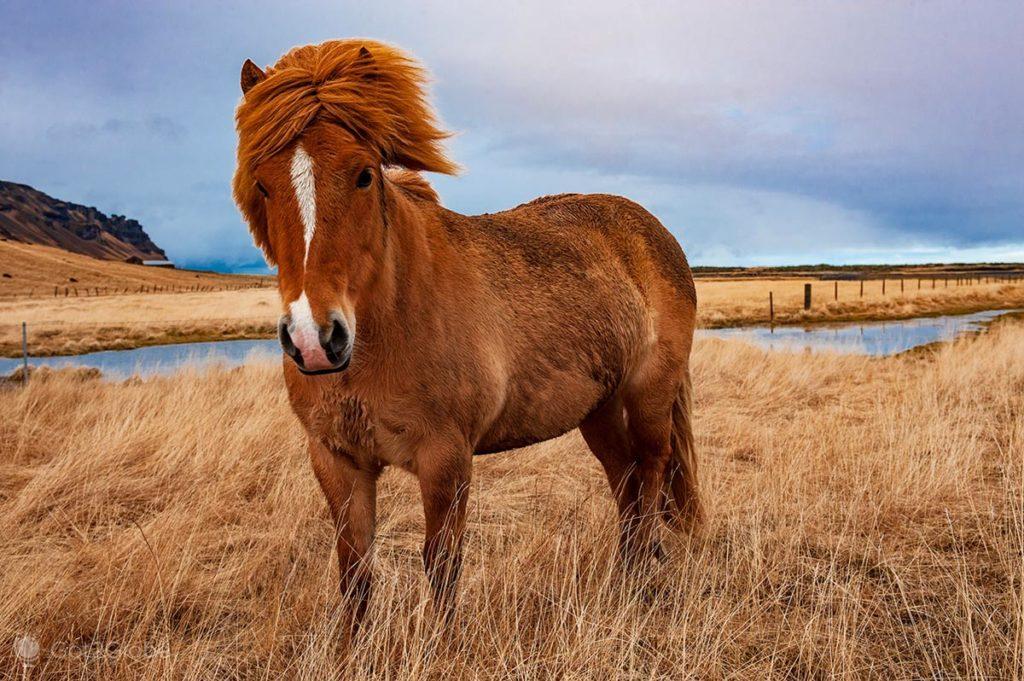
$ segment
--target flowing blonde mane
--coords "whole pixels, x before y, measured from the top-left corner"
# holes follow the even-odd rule
[[[353,39],[333,41],[295,48],[266,70],[266,78],[250,88],[235,112],[238,137],[237,166],[233,182],[234,197],[246,218],[257,244],[268,254],[262,202],[252,175],[255,165],[284,148],[315,120],[328,120],[339,124],[379,151],[385,164],[413,170],[454,174],[458,168],[444,153],[442,141],[451,135],[441,128],[426,96],[427,73],[415,60],[395,47],[371,40]]]

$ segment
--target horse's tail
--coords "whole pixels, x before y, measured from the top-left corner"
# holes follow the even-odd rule
[[[663,519],[671,526],[680,530],[692,530],[703,521],[704,511],[700,500],[697,473],[697,461],[692,424],[692,385],[688,370],[686,377],[672,407],[672,418],[671,441],[672,457],[667,467],[664,485]]]

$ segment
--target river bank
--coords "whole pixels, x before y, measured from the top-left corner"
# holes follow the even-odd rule
[[[274,338],[280,303],[276,289],[253,289],[249,290],[148,294],[71,298],[33,298],[0,301],[0,357],[19,357],[22,352],[21,322],[26,322],[29,354],[36,357],[82,354],[106,350],[120,350],[175,343]],[[956,280],[890,280],[884,291],[882,280],[863,281],[848,281],[834,282],[803,278],[765,278],[730,280],[697,279],[698,327],[710,329],[764,325],[773,320],[779,326],[845,322],[872,322],[975,313],[984,311],[1024,307],[1024,282],[985,282],[959,285]],[[811,309],[803,309],[805,284],[812,285]]]

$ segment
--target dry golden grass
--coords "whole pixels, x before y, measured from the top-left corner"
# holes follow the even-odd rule
[[[0,357],[21,355],[21,322],[28,323],[30,352],[35,355],[78,354],[100,350],[123,349],[156,344],[273,336],[279,307],[276,291],[272,288],[233,290],[226,289],[274,283],[274,279],[148,267],[97,259],[46,246],[0,241],[0,270],[12,278],[0,277]],[[125,289],[136,291],[141,287],[162,289],[159,293],[123,293]],[[191,292],[167,292],[195,287],[214,290]],[[59,284],[60,297],[53,297],[53,289]]]
[[[10,642],[29,632],[43,647],[34,678],[494,678],[1021,678],[1024,665],[1024,327],[1007,322],[985,336],[960,341],[930,354],[879,359],[847,356],[768,354],[736,342],[702,341],[695,348],[696,425],[710,519],[701,538],[670,540],[670,558],[630,580],[616,568],[613,506],[601,470],[576,433],[532,448],[478,459],[474,468],[466,562],[457,617],[449,632],[434,630],[419,557],[422,519],[416,483],[404,473],[388,472],[381,484],[375,591],[366,628],[348,659],[339,648],[332,532],[325,505],[303,453],[302,435],[287,405],[278,367],[270,365],[117,384],[57,375],[0,393],[0,524],[5,530],[0,552],[0,674],[21,672]]]

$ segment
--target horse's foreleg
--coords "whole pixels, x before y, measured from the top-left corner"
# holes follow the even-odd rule
[[[455,590],[461,567],[461,555],[471,471],[472,454],[468,447],[443,447],[424,451],[417,458],[417,473],[423,502],[426,527],[423,555],[425,570],[432,589],[437,613],[443,616],[450,615],[454,601]]]
[[[330,507],[336,530],[336,540],[341,593],[348,606],[352,634],[357,629],[365,613],[371,593],[371,573],[368,556],[374,533],[376,502],[376,481],[379,471],[360,470],[346,455],[333,452],[312,438],[309,442],[310,457],[314,471]]]

